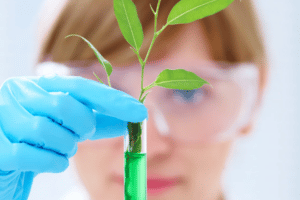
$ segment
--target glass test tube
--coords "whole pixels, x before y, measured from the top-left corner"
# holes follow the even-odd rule
[[[147,200],[147,154],[146,156],[147,150],[147,118],[142,122],[134,123],[128,122],[127,126],[128,130],[128,134],[124,138],[124,176],[125,174],[124,181],[124,200]]]

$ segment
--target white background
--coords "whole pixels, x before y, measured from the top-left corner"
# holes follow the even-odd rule
[[[270,80],[258,123],[252,135],[237,142],[236,149],[225,173],[224,186],[227,190],[229,199],[248,200],[263,200],[267,199],[278,200],[295,200],[300,199],[300,162],[299,158],[300,148],[300,113],[300,88],[299,69],[300,31],[299,11],[300,4],[299,0],[290,0],[280,1],[263,0],[256,3],[265,33],[265,39],[271,60],[271,75]],[[7,77],[33,75],[31,70],[33,63],[35,42],[34,33],[39,9],[43,1],[39,0],[22,1],[12,0],[0,0],[0,86]],[[77,183],[71,167],[63,173],[57,174],[41,174],[36,177],[29,200],[50,200],[57,199]]]

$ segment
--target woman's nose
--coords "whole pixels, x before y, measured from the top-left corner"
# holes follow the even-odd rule
[[[147,159],[151,162],[150,160],[155,159],[162,159],[162,157],[164,157],[169,156],[172,148],[172,143],[170,139],[167,135],[168,134],[169,134],[170,127],[168,127],[167,120],[160,110],[156,108],[153,104],[147,103],[145,103],[146,108],[147,107],[148,111],[147,132]]]

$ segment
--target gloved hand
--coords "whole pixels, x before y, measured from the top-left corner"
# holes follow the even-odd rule
[[[69,163],[68,159],[76,153],[77,149],[77,143],[89,139],[94,140],[104,138],[109,138],[127,135],[127,122],[140,122],[149,117],[146,107],[137,100],[122,91],[116,90],[98,82],[80,77],[76,76],[60,76],[56,75],[51,77],[41,76],[16,77],[6,80],[3,84],[0,90],[0,200],[28,199],[33,179],[38,173],[49,172],[58,173],[63,171],[68,167]]]

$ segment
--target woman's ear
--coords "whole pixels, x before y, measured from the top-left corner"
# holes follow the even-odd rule
[[[265,94],[266,88],[267,90],[267,85],[269,81],[269,70],[267,62],[263,62],[263,64],[259,66],[259,87],[258,94],[254,109],[252,111],[250,119],[248,123],[239,130],[241,135],[245,136],[251,133],[253,130],[259,115],[259,113],[261,109]]]

